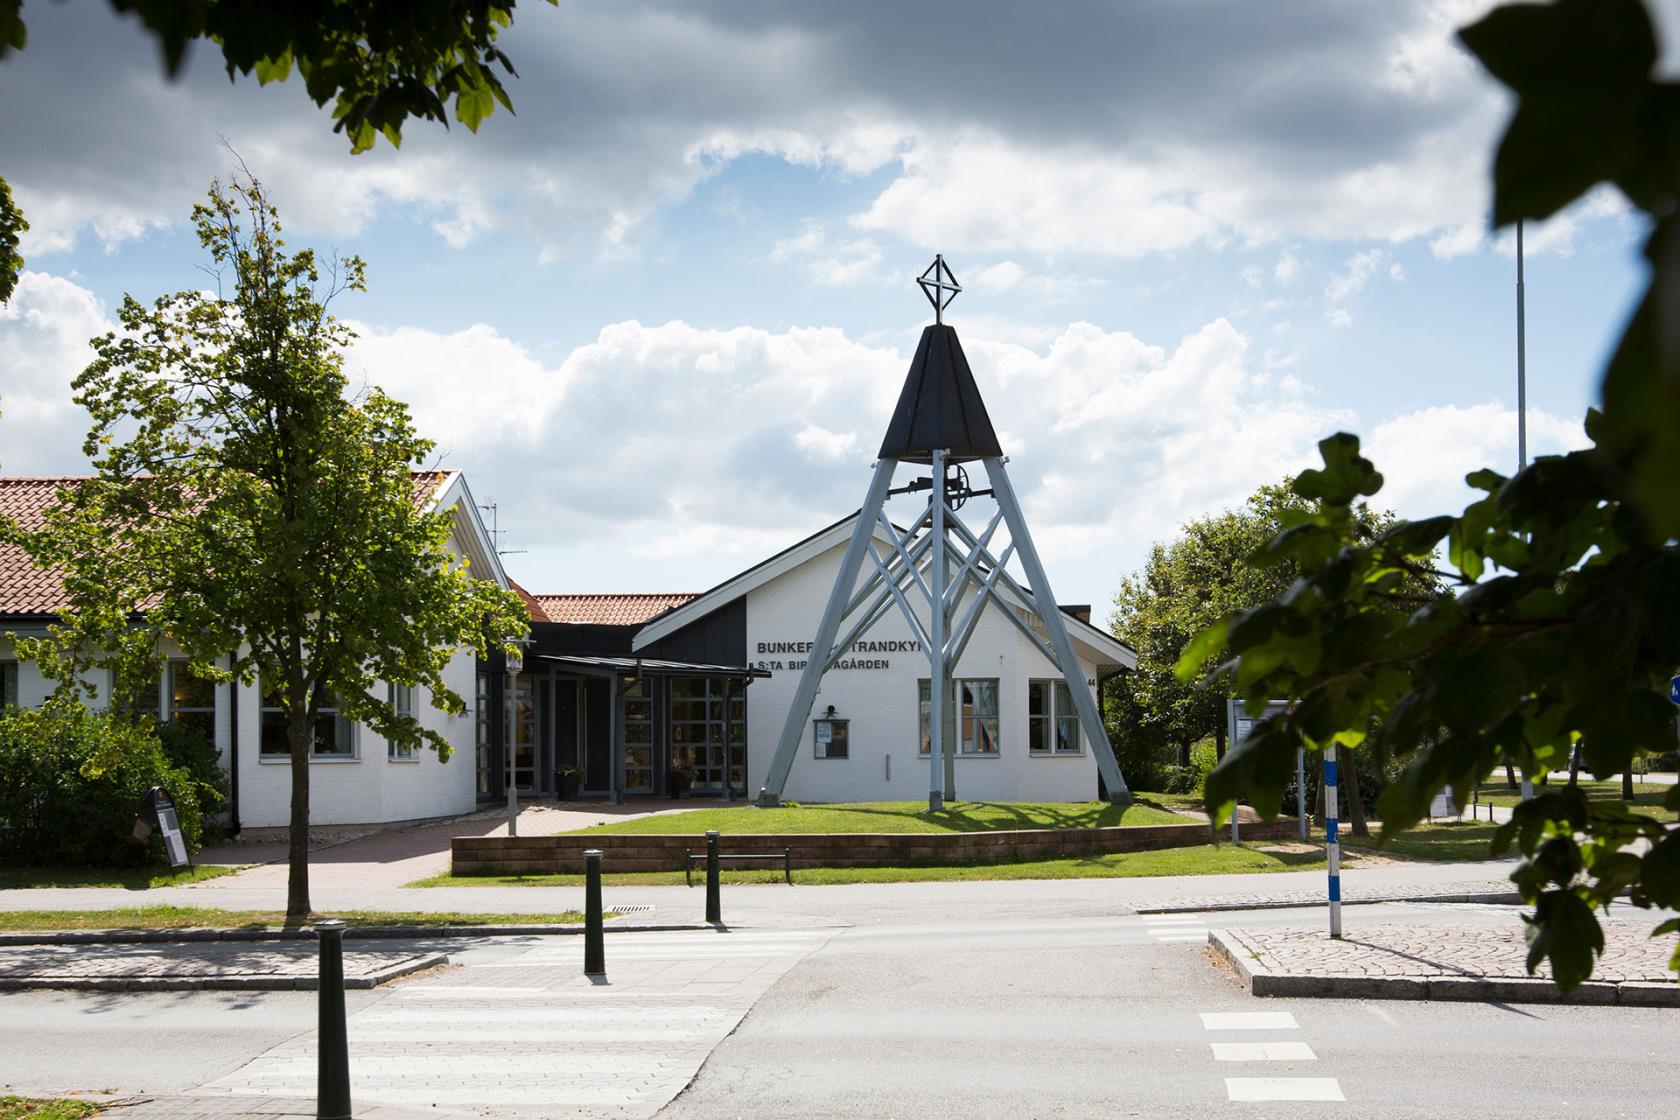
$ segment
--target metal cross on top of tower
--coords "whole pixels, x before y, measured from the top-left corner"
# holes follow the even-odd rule
[[[962,290],[954,275],[943,260],[942,254],[936,254],[936,259],[921,275],[917,281],[936,313],[936,323],[943,323],[943,311]]]

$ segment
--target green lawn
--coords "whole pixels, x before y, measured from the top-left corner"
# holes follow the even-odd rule
[[[142,890],[165,886],[185,885],[219,877],[245,869],[238,866],[200,865],[174,870],[152,866],[125,868],[24,867],[0,867],[0,889],[18,889],[72,887],[117,887],[134,890]]]
[[[1106,827],[1194,823],[1192,819],[1172,811],[1151,797],[1125,807],[1102,803],[1030,803],[952,802],[940,813],[928,814],[925,802],[888,802],[835,805],[793,805],[764,810],[751,805],[690,811],[598,825],[568,834],[700,834],[713,828],[726,835],[775,833],[816,834],[973,832],[1018,829]]]
[[[90,911],[0,911],[0,931],[43,931],[97,929],[166,929],[191,927],[254,928],[310,923],[287,923],[284,912],[229,910],[206,908],[155,906]],[[475,914],[448,912],[376,911],[351,911],[316,915],[313,920],[330,917],[346,920],[351,925],[431,927],[449,925],[555,924],[582,924],[584,915],[576,910],[545,914]]]
[[[1663,798],[1673,786],[1649,781],[1641,783],[1636,775],[1634,783],[1634,798],[1630,805],[1649,811],[1661,811]],[[1482,784],[1479,791],[1480,804],[1509,808],[1518,803],[1521,797],[1520,789],[1511,791],[1501,777]],[[1607,780],[1580,780],[1578,784],[1590,799],[1620,799],[1622,786],[1621,779]],[[1564,787],[1566,783],[1555,779],[1549,786],[1535,786],[1537,793]]]
[[[89,1102],[69,1099],[48,1100],[13,1096],[0,1096],[0,1120],[80,1120],[100,1114],[100,1109]]]

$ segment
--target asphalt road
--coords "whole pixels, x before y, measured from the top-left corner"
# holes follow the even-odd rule
[[[659,1115],[676,1120],[729,1117],[1073,1118],[1078,1117],[1515,1117],[1655,1117],[1672,1113],[1680,1083],[1672,1058],[1675,1010],[1395,1002],[1251,999],[1205,953],[1205,926],[1322,923],[1318,911],[1282,910],[1144,919],[1130,914],[953,915],[935,907],[921,919],[906,907],[884,916],[865,913],[784,975],[710,1056],[691,1085]],[[113,1090],[126,1093],[179,1091],[214,1080],[315,1024],[311,993],[6,993],[0,996],[0,1091]],[[1347,908],[1350,933],[1362,922],[1422,920],[1489,925],[1518,921],[1509,907],[1395,904]],[[1343,1100],[1232,1102],[1226,1078],[1281,1078]],[[1287,1012],[1293,1025],[1210,1030],[1203,1014]],[[455,948],[492,962],[517,943],[488,939]],[[1213,1044],[1247,1053],[1273,1045],[1269,1061],[1218,1061]],[[401,990],[349,993],[352,1012]],[[1245,1081],[1237,1092],[1277,1092],[1276,1084]],[[609,938],[609,957],[636,937]]]
[[[1672,1113],[1680,1080],[1670,1055],[1677,1017],[1674,1010],[1361,1001],[1252,999],[1209,959],[1192,923],[1153,924],[1130,918],[870,927],[847,931],[791,971],[712,1054],[691,1086],[660,1115],[672,1119],[845,1116],[938,1118],[1247,1117],[1653,1117]],[[1227,1078],[1332,1079],[1342,1101],[1233,1102]],[[1514,911],[1487,907],[1373,906],[1347,910],[1350,930],[1363,920],[1514,922]],[[1216,1061],[1213,1043],[1304,1042],[1315,1059],[1254,1062]],[[1287,1011],[1298,1028],[1208,1030],[1202,1014]],[[1218,925],[1317,922],[1317,913],[1270,911],[1211,916]]]

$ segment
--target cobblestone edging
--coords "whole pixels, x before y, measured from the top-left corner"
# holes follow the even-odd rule
[[[129,970],[100,968],[101,962],[57,962],[49,960],[10,966],[0,965],[0,991],[35,990],[148,991],[311,991],[319,989],[316,959],[312,956],[280,960],[259,969],[254,962],[215,972],[215,962],[205,962],[207,970],[195,972],[178,961],[146,961]],[[449,963],[447,955],[440,952],[405,954],[387,964],[345,971],[344,988],[365,990],[417,972]]]
[[[1233,968],[1251,995],[1259,997],[1477,1001],[1656,1007],[1680,1007],[1680,985],[1648,968],[1617,977],[1608,952],[1595,973],[1607,978],[1589,981],[1570,991],[1563,991],[1547,976],[1480,974],[1474,965],[1494,962],[1467,954],[1463,965],[1454,965],[1451,940],[1476,938],[1485,950],[1489,930],[1413,927],[1413,933],[1446,949],[1428,960],[1374,942],[1395,927],[1380,932],[1371,930],[1371,941],[1352,939],[1332,943],[1324,934],[1285,930],[1283,935],[1316,949],[1313,960],[1287,960],[1260,938],[1277,939],[1275,931],[1209,930],[1208,949]],[[1406,973],[1383,971],[1395,959],[1403,961]]]
[[[1213,838],[1207,822],[1126,827],[1008,830],[950,833],[804,834],[727,834],[721,839],[725,852],[779,857],[787,850],[797,868],[980,864],[1061,858],[1202,846]],[[578,873],[584,870],[583,851],[594,847],[603,850],[608,871],[683,870],[686,851],[704,851],[704,835],[604,833],[509,837],[456,837],[452,839],[452,871],[456,874]],[[1241,833],[1246,841],[1288,841],[1296,835],[1297,825],[1292,817],[1265,823],[1244,823]]]
[[[38,945],[197,943],[316,940],[313,927],[213,928],[205,927],[147,930],[12,931],[0,933],[0,947]],[[568,936],[584,934],[584,925],[536,924],[509,924],[501,925],[393,926],[350,926],[344,932],[345,939],[402,939],[415,940],[507,936]],[[703,923],[626,924],[608,917],[603,924],[604,933],[667,932],[713,929],[711,925]]]
[[[1139,914],[1166,914],[1319,907],[1327,905],[1325,889],[1315,889],[1232,895],[1191,897],[1169,900],[1152,900],[1139,903],[1132,909]],[[1520,905],[1522,896],[1506,881],[1489,881],[1485,883],[1463,883],[1441,888],[1402,888],[1370,891],[1344,890],[1343,905],[1409,902],[1496,904]]]

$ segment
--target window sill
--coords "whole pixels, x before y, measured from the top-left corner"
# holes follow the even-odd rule
[[[1001,752],[987,753],[972,752],[966,753],[960,752],[955,755],[956,760],[983,760],[994,761],[1003,758]],[[929,758],[929,754],[918,754],[918,760],[925,763]]]
[[[421,760],[417,757],[387,757],[388,763],[403,764],[418,764]]]
[[[1060,758],[1070,759],[1087,757],[1087,752],[1080,750],[1078,751],[1029,751],[1029,758],[1043,758],[1047,759]]]
[[[337,765],[357,763],[361,761],[359,757],[350,757],[314,756],[309,759],[311,764],[322,764]],[[291,761],[290,756],[259,756],[258,763],[264,765],[289,765]]]

